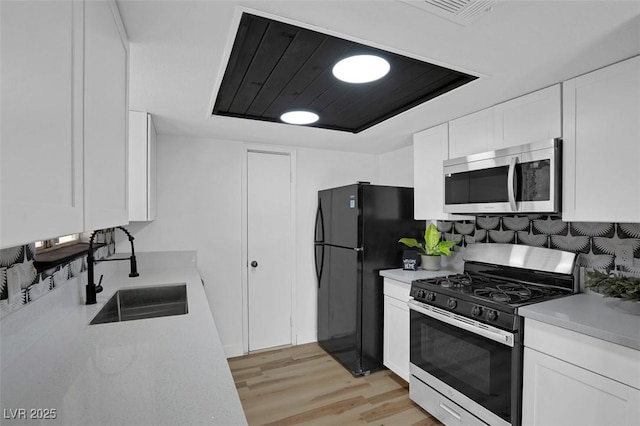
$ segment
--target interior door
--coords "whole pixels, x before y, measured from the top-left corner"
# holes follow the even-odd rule
[[[250,351],[291,344],[291,314],[292,308],[291,295],[291,157],[287,154],[256,152],[248,152],[247,165],[247,221],[248,313],[248,347]]]

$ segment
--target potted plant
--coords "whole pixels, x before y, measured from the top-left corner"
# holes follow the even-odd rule
[[[588,278],[585,283],[586,287],[602,295],[606,298],[614,298],[614,303],[607,303],[611,308],[622,310],[629,313],[640,315],[640,278],[636,277],[624,276],[618,275],[610,271],[605,273],[595,270],[586,272]]]
[[[411,248],[418,248],[421,255],[421,268],[429,270],[439,270],[441,263],[441,256],[447,256],[451,253],[450,249],[456,244],[454,241],[441,241],[441,234],[434,223],[430,223],[425,229],[424,238],[424,244],[416,239],[412,238],[402,238],[397,242],[399,242]]]

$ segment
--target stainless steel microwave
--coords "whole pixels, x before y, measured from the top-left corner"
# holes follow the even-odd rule
[[[449,213],[472,214],[478,215],[485,214],[549,213],[559,213],[561,209],[561,159],[562,143],[561,139],[552,139],[454,159],[445,160],[443,164],[444,174],[444,211]]]

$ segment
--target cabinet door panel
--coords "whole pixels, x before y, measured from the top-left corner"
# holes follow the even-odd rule
[[[564,140],[563,179],[563,220],[570,221],[637,222],[640,215],[640,182],[636,168],[640,162],[640,68],[640,56],[630,60],[596,71],[566,82],[563,87]]]
[[[561,121],[561,88],[558,84],[495,106],[494,115],[495,148],[499,149],[562,136]]]
[[[151,221],[155,219],[156,211],[156,134],[151,115],[147,113],[138,111],[129,111],[129,221]]]
[[[448,159],[449,135],[447,122],[415,134],[413,138],[414,178],[414,218],[418,220],[461,220],[470,219],[470,217],[448,214],[443,211],[444,199],[444,186],[443,161]]]
[[[409,382],[409,309],[405,301],[402,301],[386,295],[384,297],[384,342],[383,361],[384,365],[406,381]]]
[[[2,56],[1,67],[1,157],[0,161],[2,205],[1,212],[0,247],[7,247],[82,231],[83,200],[82,195],[82,122],[75,117],[82,109],[82,59],[82,4],[69,1],[50,2],[1,2]]]
[[[523,399],[523,425],[568,425],[592,426],[605,425],[634,425],[640,417],[640,391],[595,373],[529,348],[525,348],[524,358]]]
[[[494,150],[494,129],[493,108],[490,108],[453,120],[449,122],[449,154],[448,158],[452,159],[472,154]]]
[[[443,162],[447,158],[448,142],[448,125],[445,123],[435,127],[415,134],[413,143],[414,151],[414,219],[445,219],[449,216],[443,212],[444,196],[443,191],[444,187]]]
[[[128,75],[128,52],[127,42],[121,34],[119,26],[120,18],[114,6],[107,2],[87,2],[85,16],[85,134],[85,229],[90,230],[120,225],[128,223],[127,117],[128,111],[127,83]]]

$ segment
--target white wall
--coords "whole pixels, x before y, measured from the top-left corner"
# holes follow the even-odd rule
[[[128,227],[135,237],[135,251],[198,250],[198,266],[205,282],[205,290],[227,356],[242,355],[242,270],[246,261],[242,260],[241,221],[242,165],[245,147],[241,142],[206,139],[196,139],[158,135],[158,206],[157,219],[150,223],[132,223]],[[297,163],[296,225],[297,267],[293,282],[296,287],[295,324],[298,344],[316,341],[316,281],[313,261],[313,232],[318,190],[360,181],[378,182],[379,157],[375,155],[304,149],[296,149]],[[128,244],[118,244],[118,251],[128,252]]]
[[[392,186],[398,186],[413,187],[414,172],[413,167],[413,145],[393,151],[379,155],[379,180],[380,184]]]

